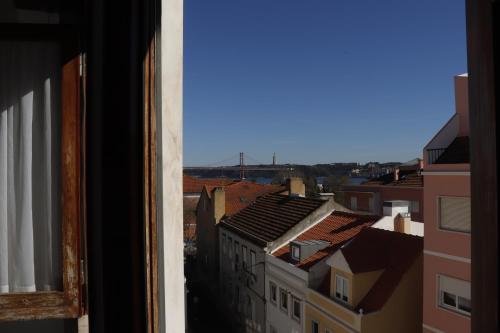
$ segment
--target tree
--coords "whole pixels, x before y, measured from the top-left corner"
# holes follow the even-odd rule
[[[323,185],[323,191],[326,192],[331,192],[335,194],[335,201],[343,205],[345,205],[344,198],[344,193],[342,189],[343,185],[345,185],[349,183],[349,176],[345,175],[333,175],[328,177],[325,181]]]

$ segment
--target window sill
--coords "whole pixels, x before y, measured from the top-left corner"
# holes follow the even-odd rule
[[[470,313],[451,307],[449,307],[445,305],[439,304],[438,307],[438,309],[446,311],[446,312],[461,316],[462,317],[470,320]]]

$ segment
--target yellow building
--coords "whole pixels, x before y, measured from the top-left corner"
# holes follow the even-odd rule
[[[422,258],[423,238],[402,233],[372,228],[366,228],[353,240],[334,253],[326,262],[332,268],[321,285],[315,289],[308,289],[305,311],[304,333],[370,332],[401,333],[421,332],[422,312]]]

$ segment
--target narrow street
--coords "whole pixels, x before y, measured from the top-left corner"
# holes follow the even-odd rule
[[[193,267],[194,265],[192,261],[186,260],[185,271],[187,290],[187,332],[190,333],[213,332],[218,332],[223,333],[228,332],[232,332],[230,327],[227,322],[227,318],[224,318],[221,313],[218,313],[217,306],[206,294],[203,287],[200,283],[195,275]]]

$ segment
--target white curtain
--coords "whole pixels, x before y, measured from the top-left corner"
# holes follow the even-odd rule
[[[58,43],[51,42],[0,41],[0,293],[39,291],[61,289],[62,281],[61,251],[60,190],[60,55]]]

